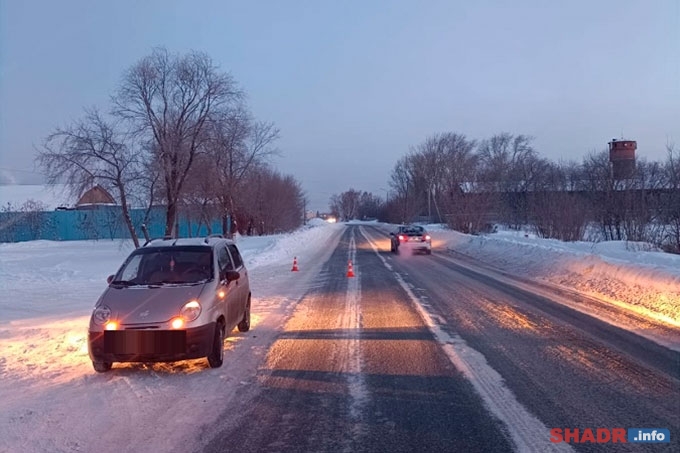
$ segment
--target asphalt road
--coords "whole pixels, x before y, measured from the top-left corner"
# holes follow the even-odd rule
[[[543,451],[568,445],[548,443],[550,428],[610,428],[655,427],[671,429],[672,445],[613,444],[571,444],[575,451],[678,451],[680,428],[680,355],[645,339],[495,278],[493,274],[473,269],[450,254],[435,250],[432,256],[391,255],[385,232],[371,226],[348,226],[336,250],[271,347],[258,372],[257,384],[246,388],[232,407],[225,408],[219,424],[204,431],[214,433],[203,451],[368,452],[468,452]],[[354,279],[345,276],[349,259],[353,262]]]

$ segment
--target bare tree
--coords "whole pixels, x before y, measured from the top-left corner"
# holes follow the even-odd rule
[[[29,232],[31,241],[45,237],[46,235],[53,226],[49,218],[46,214],[47,207],[43,202],[30,199],[23,203],[19,210],[21,217],[22,230]]]
[[[397,222],[408,222],[412,217],[416,215],[419,209],[417,206],[415,182],[413,171],[413,165],[411,156],[407,155],[399,159],[392,171],[389,185],[394,194],[393,202],[399,205]]]
[[[469,140],[463,134],[448,133],[443,136],[445,143],[445,155],[441,186],[438,191],[441,204],[445,214],[446,221],[451,228],[468,233],[474,233],[486,230],[486,226],[490,219],[493,196],[480,182],[480,163],[478,155],[474,152],[478,144],[473,140]]]
[[[299,227],[302,223],[303,217],[304,196],[299,182],[291,176],[284,176],[266,166],[259,165],[248,171],[245,183],[238,199],[237,210],[239,212],[240,224],[245,225],[247,234],[267,234],[291,231]]]
[[[339,213],[340,218],[345,221],[352,220],[357,218],[361,195],[361,192],[351,188],[349,190],[339,194],[335,194],[331,196],[331,200],[330,207],[331,211]]]
[[[617,201],[615,197],[616,183],[611,174],[608,150],[599,152],[593,152],[584,158],[581,168],[582,175],[579,187],[588,195],[591,206],[594,220],[598,223],[602,236],[606,240],[622,240],[624,236],[622,225],[621,209],[617,205]]]
[[[429,137],[398,162],[393,171],[391,185],[397,195],[402,211],[401,221],[408,221],[415,216],[427,214],[428,218],[436,217],[441,221],[445,220],[452,228],[467,232],[478,232],[486,229],[493,204],[494,191],[483,185],[480,180],[480,158],[475,154],[476,142],[468,139],[462,134],[447,132]]]
[[[549,164],[534,184],[533,189],[529,194],[528,201],[530,220],[532,226],[537,235],[544,238],[553,238],[565,241],[575,241],[582,240],[590,213],[588,199],[580,192],[572,190],[570,172],[572,172],[575,164],[571,163],[564,164]]]
[[[489,191],[497,194],[503,221],[511,227],[518,228],[527,222],[528,214],[527,195],[536,174],[544,165],[531,144],[534,138],[524,135],[514,135],[507,133],[501,133],[481,142],[478,151],[482,166],[482,179],[485,183]]]
[[[117,93],[113,98],[114,114],[128,122],[133,133],[142,139],[150,141],[155,145],[150,148],[158,162],[167,204],[165,233],[172,236],[177,218],[178,205],[186,178],[197,154],[208,140],[207,127],[217,114],[241,100],[242,94],[229,74],[221,73],[205,53],[191,52],[183,56],[170,54],[166,49],[159,48],[130,68],[125,75]]]
[[[380,198],[376,196],[369,192],[365,191],[361,193],[357,210],[357,217],[360,219],[377,219],[381,205],[382,204]]]
[[[184,193],[182,197],[182,212],[185,217],[196,222],[199,231],[202,225],[206,226],[208,234],[212,234],[212,220],[218,218],[220,213],[219,206],[217,202],[220,193],[218,181],[218,171],[212,158],[209,154],[202,153],[197,156],[187,178],[185,185]]]
[[[670,143],[667,146],[667,159],[664,167],[665,171],[665,188],[661,220],[667,225],[668,230],[666,242],[668,250],[676,253],[680,253],[680,158],[676,153],[674,144]]]
[[[635,170],[624,186],[617,194],[620,199],[622,214],[622,227],[626,240],[648,242],[660,245],[663,234],[659,216],[660,201],[658,195],[664,183],[663,167],[657,162],[651,162],[641,159],[636,162]]]
[[[85,117],[66,128],[57,130],[48,136],[38,154],[37,160],[46,177],[48,183],[53,184],[64,180],[71,188],[73,193],[78,196],[87,189],[96,184],[113,191],[117,196],[121,206],[123,218],[135,246],[139,248],[139,241],[129,213],[127,188],[138,169],[138,156],[128,144],[127,137],[116,130],[115,126],[105,120],[97,109],[86,111]]]
[[[590,200],[594,219],[599,225],[604,240],[650,241],[658,243],[662,234],[658,216],[661,201],[658,197],[664,181],[663,169],[660,164],[643,160],[637,162],[635,172],[625,179],[614,179],[608,152],[604,151],[597,153],[592,153],[583,160],[582,175],[579,185]]]
[[[140,165],[137,171],[134,172],[134,178],[130,185],[130,198],[134,200],[138,206],[146,206],[143,215],[139,221],[146,240],[150,240],[148,228],[154,206],[159,200],[159,189],[161,176],[160,165],[153,157],[153,153],[147,152],[140,156]],[[152,142],[146,146],[154,146]]]
[[[437,206],[434,199],[435,194],[442,193],[445,183],[445,179],[448,159],[447,153],[449,146],[449,134],[437,134],[427,139],[416,148],[416,152],[411,155],[411,167],[413,172],[414,192],[419,195],[423,194],[423,207],[421,213],[427,212],[428,221],[432,219],[433,205]],[[424,211],[426,205],[428,211]]]
[[[226,223],[229,216],[234,217],[237,203],[235,196],[239,192],[250,169],[265,163],[272,156],[278,152],[273,145],[279,137],[279,130],[271,123],[254,121],[243,105],[239,105],[235,110],[223,112],[210,126],[210,141],[207,148],[209,157],[212,161],[215,184],[213,194],[222,214],[223,228],[226,232]]]

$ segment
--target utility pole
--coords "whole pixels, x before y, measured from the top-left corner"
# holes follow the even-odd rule
[[[306,198],[303,198],[303,225],[306,225]]]

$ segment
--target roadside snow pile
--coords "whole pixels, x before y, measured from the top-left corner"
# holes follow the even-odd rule
[[[346,227],[341,224],[331,224],[317,218],[318,222],[310,222],[304,227],[294,232],[283,235],[275,235],[263,237],[269,242],[269,246],[256,248],[258,253],[248,254],[246,244],[250,241],[257,241],[256,237],[244,237],[243,241],[245,252],[243,252],[246,264],[249,269],[253,269],[262,266],[289,260],[291,265],[294,257],[300,260],[304,260],[304,250],[308,249],[314,251],[315,245],[328,242],[333,234],[339,229],[343,229]],[[237,243],[240,247],[242,244],[241,240],[237,239]]]
[[[442,229],[436,233],[452,251],[466,255],[507,272],[530,277],[571,288],[636,312],[676,326],[680,325],[680,256],[655,251],[646,244],[617,241],[596,243],[584,242],[567,243],[555,240],[541,239],[529,234],[504,231],[491,235],[473,236]]]

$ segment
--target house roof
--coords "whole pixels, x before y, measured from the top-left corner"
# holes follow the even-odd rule
[[[92,205],[99,205],[103,204],[110,205],[115,205],[116,201],[107,190],[100,186],[96,185],[82,194],[75,206]]]

